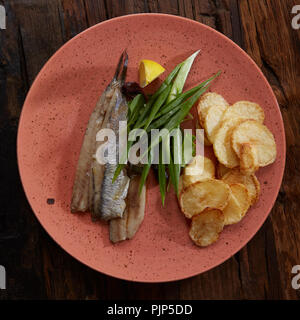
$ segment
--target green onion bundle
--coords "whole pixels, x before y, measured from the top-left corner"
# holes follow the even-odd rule
[[[162,202],[164,205],[167,187],[166,169],[168,169],[170,180],[178,196],[178,187],[182,164],[177,164],[175,159],[182,156],[182,150],[177,142],[181,140],[181,136],[180,125],[189,114],[192,107],[199,98],[208,88],[213,80],[220,75],[220,72],[186,92],[182,93],[185,82],[194,60],[200,51],[196,51],[182,63],[178,64],[161,85],[159,89],[152,95],[146,103],[142,94],[138,94],[131,102],[129,106],[128,119],[128,129],[145,129],[148,135],[152,129],[166,129],[170,132],[175,129],[174,144],[166,146],[162,143],[163,136],[156,137],[151,143],[146,154],[142,155],[142,158],[148,154],[148,163],[144,165],[140,181],[140,191],[146,181],[148,175],[152,164],[153,154],[153,150],[158,144],[159,150],[158,177]],[[125,165],[119,164],[114,174],[113,183]],[[164,164],[162,160],[162,149],[168,154],[169,164]],[[134,141],[128,141],[126,158]]]

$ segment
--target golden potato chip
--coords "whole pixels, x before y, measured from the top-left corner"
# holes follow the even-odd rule
[[[249,194],[247,189],[244,185],[239,183],[234,183],[236,184],[230,184],[230,186],[231,192],[229,197],[228,204],[223,210],[225,221],[225,225],[228,225],[238,223],[244,216],[249,208],[250,204],[250,199]]]
[[[242,119],[253,119],[258,121],[261,123],[263,123],[265,117],[263,109],[257,104],[252,102],[246,101],[239,101],[232,105],[232,106],[228,107],[223,116],[223,120],[234,118],[236,117]]]
[[[201,181],[215,177],[215,168],[214,164],[209,158],[199,155],[195,157],[194,157],[190,163],[184,168],[183,183],[184,187],[187,187],[189,185],[198,181]]]
[[[206,114],[204,121],[204,127],[206,135],[208,139],[211,143],[214,143],[214,138],[217,131],[220,125],[224,112],[227,108],[227,106],[223,104],[212,105],[207,111]]]
[[[256,147],[252,145],[249,143],[243,143],[240,148],[240,155],[239,153],[240,161],[240,170],[242,174],[248,175],[252,174],[257,170],[259,169],[258,160],[258,156],[257,152]]]
[[[188,219],[197,214],[201,213],[204,209],[209,208],[223,209],[227,205],[228,199],[230,193],[230,189],[228,185],[220,180],[210,179],[208,180],[196,182],[183,189],[180,195],[179,199],[179,203],[182,211]]]
[[[198,115],[200,124],[201,124],[203,128],[204,124],[204,120],[207,112],[210,107],[216,105],[220,105],[227,106],[229,105],[225,99],[220,95],[216,93],[212,92],[208,92],[201,97],[199,102],[197,106]]]
[[[238,118],[231,118],[233,119],[228,119],[222,122],[215,136],[213,146],[214,152],[219,162],[229,168],[233,168],[239,166],[239,159],[236,154],[231,145],[231,135],[234,128],[241,123],[242,120]]]
[[[259,122],[254,120],[246,120],[238,125],[233,131],[231,136],[232,148],[235,150],[236,154],[240,154],[240,149],[241,145],[245,143],[249,143],[255,147],[257,151],[258,165],[261,167],[268,165],[274,162],[276,158],[276,145],[275,140],[273,135],[267,127]]]
[[[244,175],[240,172],[239,168],[235,168],[223,176],[222,179],[225,182],[229,184],[240,183],[245,185],[248,190],[250,198],[251,205],[252,205],[258,200],[259,188],[259,182],[255,176],[254,174],[250,175]]]
[[[223,210],[224,216],[225,221],[224,222],[225,225],[229,225],[237,223],[242,219],[242,210],[237,200],[232,193],[231,193],[229,197],[228,204]]]
[[[247,187],[243,184],[239,183],[233,183],[235,184],[230,184],[230,188],[232,193],[237,200],[242,210],[242,215],[244,216],[251,204],[251,202],[249,194]]]
[[[199,122],[197,122],[196,127],[198,129],[203,129],[204,133],[204,138],[203,136],[204,142],[203,140],[204,146],[205,146],[207,147],[212,145],[210,141],[209,141],[205,132],[204,129]]]
[[[192,240],[196,245],[204,247],[209,245],[217,241],[219,237],[219,235],[223,229],[224,225],[224,215],[221,210],[209,208],[197,215],[192,218],[191,229],[190,227],[189,235]]]
[[[257,202],[259,200],[260,192],[261,186],[260,188],[260,183],[256,176],[254,174],[252,175],[251,176],[256,189],[256,197],[253,202],[253,204]]]
[[[224,175],[230,171],[231,171],[231,169],[226,167],[222,164],[218,162],[217,165],[217,175],[218,179],[221,179]]]

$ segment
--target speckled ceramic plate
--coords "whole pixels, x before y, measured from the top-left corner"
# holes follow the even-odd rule
[[[38,75],[27,97],[21,116],[18,135],[18,158],[21,177],[27,197],[39,221],[55,241],[76,259],[96,270],[118,278],[144,282],[156,282],[177,280],[193,276],[219,265],[243,247],[254,235],[264,222],[276,199],[282,179],[285,159],[285,142],[283,122],[274,94],[260,70],[244,51],[223,35],[204,25],[181,17],[157,14],[141,14],[116,18],[92,27],[71,40],[53,56]],[[158,186],[153,175],[148,182],[147,201],[145,219],[134,239],[114,245],[109,242],[108,226],[102,223],[92,223],[89,214],[70,214],[70,201],[75,169],[85,129],[90,115],[98,98],[111,79],[120,54],[126,47],[130,58],[127,81],[136,81],[139,59],[147,58],[160,62],[169,70],[197,49],[202,49],[194,64],[187,83],[187,88],[207,78],[218,70],[223,70],[222,76],[210,88],[221,94],[231,103],[241,99],[255,101],[264,108],[266,116],[266,124],[274,134],[278,149],[278,156],[275,163],[260,170],[258,176],[262,187],[260,200],[240,223],[225,228],[218,242],[209,247],[202,249],[193,245],[188,236],[188,224],[179,209],[174,194],[170,193],[166,200],[166,207],[162,209]]]

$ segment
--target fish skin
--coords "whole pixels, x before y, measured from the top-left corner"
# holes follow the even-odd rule
[[[106,181],[103,185],[103,180],[109,181],[113,167],[108,166],[98,163],[95,157],[96,151],[102,142],[96,142],[96,136],[98,131],[103,128],[111,127],[115,127],[116,122],[122,119],[126,120],[128,107],[125,98],[122,93],[122,86],[125,80],[127,68],[128,58],[126,51],[124,51],[121,56],[113,78],[99,99],[93,112],[90,117],[87,127],[79,157],[73,188],[71,203],[71,212],[84,212],[90,210],[92,215],[93,221],[100,218],[109,219],[110,214],[104,206],[104,213],[101,212],[102,184],[104,187],[104,199],[107,192]],[[116,198],[118,193],[122,197],[126,194],[127,182],[128,179],[125,169],[120,176],[119,183],[114,186],[114,189],[119,191],[114,193]],[[120,199],[121,209],[123,208],[122,198]],[[118,217],[121,213],[120,208],[117,213]]]
[[[90,209],[91,188],[91,184],[92,176],[91,168],[93,161],[93,155],[95,154],[96,146],[96,139],[95,139],[97,132],[101,129],[109,103],[113,94],[112,93],[113,90],[110,85],[109,85],[102,95],[98,101],[94,110],[91,115],[87,126],[78,161],[77,166],[73,188],[71,204],[71,212],[84,212]]]
[[[127,239],[132,239],[138,230],[141,224],[144,219],[146,200],[146,185],[145,183],[140,193],[139,190],[141,176],[135,176],[131,178],[130,186],[128,191],[127,202],[128,206],[127,211],[128,211],[127,226]]]
[[[115,243],[128,239],[132,239],[138,230],[144,218],[146,199],[146,185],[143,186],[141,193],[139,193],[140,175],[136,175],[131,177],[128,193],[126,200],[126,208],[123,217],[110,220],[110,224],[109,228],[110,234],[110,240]]]
[[[121,91],[117,83],[117,98],[116,103],[111,113],[107,126],[114,131],[117,138],[116,141],[116,154],[111,156],[108,163],[105,164],[104,176],[102,181],[101,194],[100,207],[101,219],[106,220],[122,217],[126,206],[125,200],[127,196],[129,183],[130,179],[127,175],[126,169],[122,170],[117,178],[112,182],[117,166],[116,159],[119,158],[119,122],[127,119],[128,106],[126,100]],[[107,148],[110,148],[109,143]]]
[[[95,146],[95,152],[93,156],[93,161],[91,165],[91,179],[90,183],[91,187],[90,202],[89,206],[91,213],[93,222],[94,221],[101,219],[102,215],[100,210],[100,206],[102,187],[102,182],[104,177],[105,169],[105,165],[99,163],[94,155],[95,155],[96,151],[104,142],[102,141],[96,141]],[[112,89],[110,93],[111,95],[110,100],[107,100],[108,106],[105,106],[106,112],[105,117],[99,130],[104,128],[108,128],[111,115],[113,109],[116,103],[119,93],[115,84],[115,81],[111,85]]]
[[[122,218],[111,219],[109,223],[109,235],[111,242],[115,243],[126,240],[127,238],[127,227],[128,211],[126,207]]]

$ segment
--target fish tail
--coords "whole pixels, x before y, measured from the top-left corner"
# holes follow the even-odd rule
[[[125,81],[127,71],[128,61],[128,55],[126,51],[127,50],[124,50],[121,55],[117,66],[113,80],[114,81],[119,81],[123,84]]]

